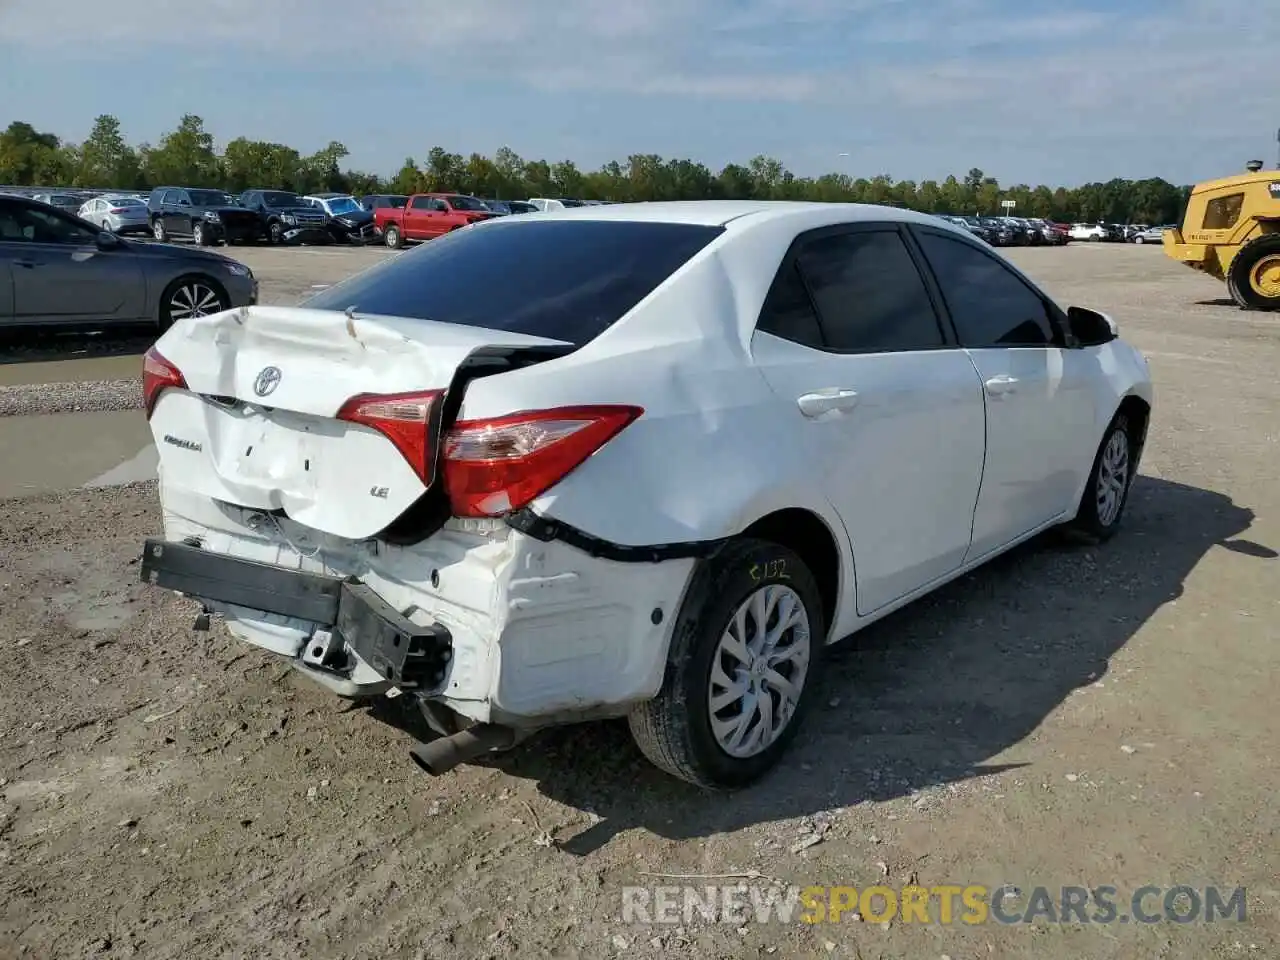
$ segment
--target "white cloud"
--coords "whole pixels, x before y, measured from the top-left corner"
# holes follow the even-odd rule
[[[144,58],[149,44],[168,44],[174,35],[205,58],[243,54],[314,65],[337,50],[350,50],[354,66],[378,60],[423,81],[432,74],[513,82],[533,90],[625,93],[663,98],[815,107],[807,138],[845,142],[863,126],[891,130],[899,140],[976,136],[1045,143],[1106,137],[1149,140],[1152,154],[1176,152],[1187,143],[1273,126],[1274,94],[1269,83],[1280,31],[1265,14],[1222,16],[1220,0],[1169,0],[1155,13],[1136,15],[1115,4],[1108,13],[1064,5],[1049,12],[1032,12],[1015,0],[647,0],[564,0],[536,5],[525,0],[279,0],[60,0],[54,30],[42,0],[0,0],[0,44],[57,48],[59,59],[115,50],[111,40],[126,42]]]

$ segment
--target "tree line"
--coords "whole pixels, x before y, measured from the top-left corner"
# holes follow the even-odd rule
[[[156,144],[129,145],[115,116],[101,115],[83,143],[66,142],[23,121],[14,121],[0,135],[0,184],[143,190],[165,184],[216,187],[235,193],[254,187],[273,187],[301,192],[400,193],[455,191],[488,198],[511,199],[545,196],[622,201],[693,199],[774,199],[893,204],[927,212],[988,215],[1002,213],[1001,200],[1015,200],[1015,214],[1071,222],[1169,223],[1179,220],[1191,188],[1156,178],[1088,183],[1077,187],[1003,186],[979,169],[940,181],[897,180],[886,174],[862,178],[835,172],[816,177],[797,177],[776,159],[759,155],[745,164],[729,164],[717,172],[696,161],[640,153],[589,172],[568,161],[526,160],[505,146],[491,157],[472,152],[468,157],[433,146],[420,161],[410,157],[391,178],[341,167],[350,151],[338,140],[307,156],[288,145],[239,137],[227,143],[220,154],[201,117],[188,114]]]

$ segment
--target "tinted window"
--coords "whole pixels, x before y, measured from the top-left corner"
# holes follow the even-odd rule
[[[944,345],[944,339],[925,286],[905,243],[896,230],[836,234],[808,242],[802,247],[797,261],[817,307],[827,345],[836,350],[879,352],[929,349]]]
[[[52,244],[87,244],[95,242],[97,233],[78,222],[58,215],[49,210],[19,205],[0,204],[0,239]]]
[[[422,196],[415,196],[410,202],[409,209],[418,210],[427,210],[438,209],[433,202],[433,198]]]
[[[262,200],[267,207],[303,207],[307,205],[298,194],[280,191],[263,191]]]
[[[447,234],[324,291],[304,304],[309,308],[341,311],[351,307],[362,312],[477,326],[584,344],[612,325],[722,231],[720,227],[649,222],[494,220]]]
[[[795,342],[820,349],[824,345],[822,334],[812,302],[794,262],[789,259],[777,275],[766,299],[758,325],[758,329]]]
[[[962,344],[971,347],[1006,346],[1042,346],[1054,342],[1054,333],[1042,299],[1013,272],[993,257],[965,242],[929,233],[921,233],[920,241],[941,288]]]
[[[483,202],[473,197],[462,195],[452,195],[447,198],[448,204],[457,210],[470,211],[485,211],[488,209]]]

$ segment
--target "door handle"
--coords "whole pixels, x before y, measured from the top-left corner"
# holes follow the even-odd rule
[[[984,386],[987,394],[995,398],[1006,396],[1015,392],[1019,382],[1016,377],[1002,375],[986,380]]]
[[[841,388],[828,388],[805,394],[797,398],[797,405],[806,417],[815,418],[832,411],[845,411],[854,408],[860,400],[857,391]]]

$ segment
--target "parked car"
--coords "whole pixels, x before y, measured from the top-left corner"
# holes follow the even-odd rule
[[[177,324],[148,353],[143,402],[159,448],[163,534],[142,546],[141,579],[190,595],[224,618],[233,636],[274,653],[312,679],[349,699],[407,694],[442,736],[411,751],[434,774],[556,723],[625,715],[642,752],[669,773],[710,787],[742,786],[775,764],[820,694],[825,647],[1048,528],[1067,523],[1100,541],[1117,532],[1143,447],[1153,398],[1147,363],[1105,315],[1076,306],[1064,311],[1026,275],[962,229],[902,208],[725,201],[606,206],[570,218],[506,217],[455,232],[327,289],[298,307],[265,307]]]
[[[404,208],[384,207],[375,209],[374,214],[377,227],[387,247],[398,250],[408,242],[419,242],[432,239],[477,222],[498,216],[480,200],[468,195],[441,193],[413,194]]]
[[[1095,242],[1106,240],[1108,236],[1108,229],[1101,223],[1090,224],[1084,223],[1077,223],[1072,225],[1069,235],[1072,240]]]
[[[254,242],[260,235],[260,224],[256,214],[238,205],[234,198],[220,190],[180,187],[159,187],[152,191],[148,200],[148,217],[154,239],[163,242],[177,238],[191,238],[198,247],[217,243]]]
[[[354,197],[348,194],[322,193],[303,197],[304,202],[322,211],[329,219],[327,224],[329,232],[335,241],[363,244],[376,239],[377,231],[372,212],[364,209]]]
[[[484,198],[479,198],[482,204],[489,210],[495,214],[501,216],[511,215],[511,211],[508,202],[494,199]]]
[[[105,231],[123,235],[131,233],[151,234],[148,208],[146,202],[134,196],[108,194],[86,202],[78,209],[78,216],[92,223],[98,224]]]
[[[377,194],[375,195],[366,195],[360,199],[360,203],[363,208],[370,211],[375,211],[381,208],[390,208],[403,209],[408,200],[408,195],[388,194]]]
[[[77,213],[84,201],[80,195],[73,193],[38,193],[33,195],[32,199],[45,203],[70,213]]]
[[[940,218],[961,228],[987,243],[991,243],[992,231],[981,224],[977,218],[952,215],[939,215]]]
[[[994,246],[1003,247],[1017,245],[1022,235],[1020,231],[1015,230],[1003,217],[984,217],[979,219],[980,224],[988,231],[990,243]]]
[[[1159,244],[1163,242],[1164,231],[1174,228],[1177,225],[1163,225],[1147,227],[1133,234],[1131,241],[1136,244],[1141,244],[1154,243]]]
[[[539,212],[538,207],[527,201],[513,200],[504,202],[511,214],[522,214]]]
[[[527,202],[542,212],[547,212],[585,206],[585,202],[577,199],[563,198],[531,198]]]
[[[259,289],[250,269],[239,262],[212,252],[166,244],[138,243],[101,230],[99,226],[51,206],[25,198],[0,195],[0,326],[29,325],[71,325],[87,327],[152,322],[162,330],[177,320],[256,303]]]
[[[253,212],[258,217],[260,234],[273,244],[289,242],[310,243],[329,243],[333,238],[328,229],[328,217],[323,210],[314,207],[297,194],[290,191],[263,189],[250,189],[240,195],[239,202],[242,207]]]

